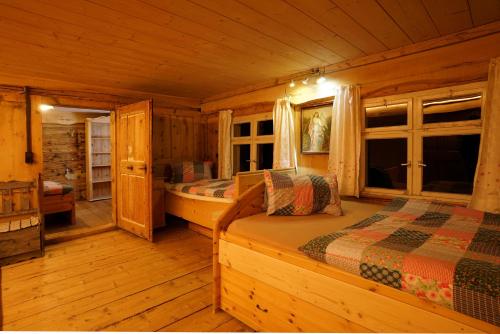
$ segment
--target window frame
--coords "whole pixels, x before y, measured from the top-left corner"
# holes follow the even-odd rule
[[[422,191],[423,179],[423,168],[417,164],[423,160],[423,137],[460,135],[481,134],[485,102],[487,98],[486,93],[487,82],[482,81],[470,84],[435,89],[378,98],[362,99],[362,123],[360,171],[360,187],[362,196],[380,198],[390,198],[396,196],[414,198],[437,199],[460,204],[468,203],[472,195]],[[407,138],[408,149],[407,184],[407,189],[403,191],[393,189],[366,187],[366,140],[373,139],[383,139],[385,138]],[[454,97],[479,93],[482,95],[481,108],[481,119],[473,120],[423,124],[423,109],[422,104],[424,100]],[[392,126],[372,128],[365,128],[365,108],[393,103],[408,100],[408,126]]]
[[[257,136],[257,130],[258,122],[269,120],[273,120],[273,116],[272,112],[265,112],[267,113],[262,113],[244,116],[238,116],[234,117],[231,127],[231,155],[234,168],[234,162],[233,158],[235,145],[250,144],[250,171],[257,171],[257,144],[274,144],[274,130],[272,135],[265,135]],[[244,123],[250,123],[251,130],[250,131],[250,136],[240,137],[234,137],[234,125],[241,124]],[[240,171],[233,170],[233,176]]]

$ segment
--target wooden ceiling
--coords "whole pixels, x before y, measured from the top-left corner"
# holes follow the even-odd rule
[[[203,98],[274,78],[376,53],[445,35],[500,20],[500,0],[87,0],[0,0],[0,85],[3,76],[45,79],[104,87],[197,98]]]

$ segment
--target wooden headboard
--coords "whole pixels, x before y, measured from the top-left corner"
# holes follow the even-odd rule
[[[236,198],[240,196],[253,186],[263,180],[263,171],[255,171],[251,172],[240,172],[236,174],[235,179],[235,192]],[[296,168],[285,168],[283,169],[274,169],[271,171],[285,174],[296,175]]]

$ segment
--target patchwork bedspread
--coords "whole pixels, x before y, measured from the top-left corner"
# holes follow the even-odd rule
[[[315,238],[299,249],[312,258],[322,261],[363,277],[401,290],[495,325],[500,326],[500,215],[433,202],[397,198],[375,215],[340,231]]]
[[[73,191],[73,187],[71,185],[63,184],[53,181],[43,181],[44,193],[44,195],[63,195],[69,193]]]
[[[234,183],[232,180],[216,179],[206,179],[188,183],[176,183],[167,185],[167,189],[182,192],[188,194],[211,197],[220,198],[233,198],[234,192]]]

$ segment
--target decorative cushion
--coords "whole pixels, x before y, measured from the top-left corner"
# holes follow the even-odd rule
[[[212,170],[213,162],[209,161],[184,161],[182,162],[174,163],[172,167],[172,183],[187,183],[192,182],[203,179],[213,179]]]
[[[264,177],[268,202],[267,215],[309,215],[313,213],[327,213],[336,216],[342,215],[342,211],[341,206],[336,175],[324,176],[314,175],[292,176],[265,170]]]

